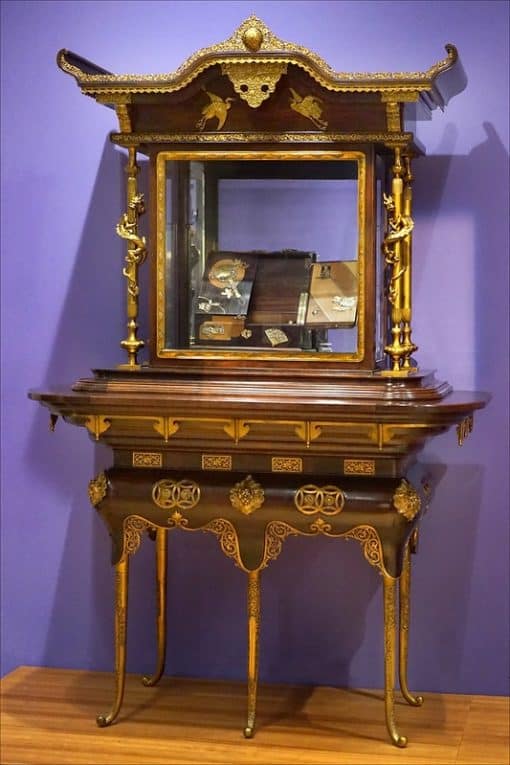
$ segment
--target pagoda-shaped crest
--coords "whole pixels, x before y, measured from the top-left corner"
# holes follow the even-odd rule
[[[113,74],[67,50],[60,50],[57,59],[60,68],[74,77],[84,93],[95,97],[104,103],[118,103],[119,94],[172,93],[184,89],[213,67],[219,67],[224,75],[228,76],[237,95],[253,108],[257,108],[270,97],[282,75],[288,71],[288,66],[297,67],[308,74],[315,82],[328,91],[387,94],[394,101],[415,101],[421,97],[429,108],[445,105],[451,96],[463,89],[466,80],[454,45],[446,45],[447,56],[425,71],[389,73],[350,73],[334,71],[319,55],[302,46],[285,41],[276,36],[261,19],[253,15],[245,20],[227,40],[199,50],[187,59],[175,72],[147,75]]]

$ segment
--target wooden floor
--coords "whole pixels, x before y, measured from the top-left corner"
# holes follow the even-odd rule
[[[508,698],[429,694],[422,708],[414,709],[398,702],[397,717],[401,732],[409,737],[408,749],[399,750],[386,741],[382,695],[377,692],[282,686],[262,686],[259,693],[258,724],[254,740],[243,739],[245,689],[243,684],[164,678],[156,689],[143,688],[138,677],[128,677],[124,706],[117,724],[103,730],[95,727],[95,714],[107,711],[112,692],[111,674],[21,667],[2,680],[1,765],[124,765],[182,763],[237,765],[252,763],[259,765],[311,765],[355,763],[359,765],[380,765],[400,763],[479,765],[509,765],[509,707]]]

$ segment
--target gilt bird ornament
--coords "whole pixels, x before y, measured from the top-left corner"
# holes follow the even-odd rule
[[[204,90],[204,91],[211,101],[202,110],[202,116],[195,125],[201,132],[205,127],[207,122],[212,119],[216,118],[218,122],[216,129],[218,131],[222,129],[226,121],[231,104],[235,99],[230,97],[223,99],[219,96],[211,92]]]
[[[298,94],[293,88],[290,88],[291,96],[290,107],[295,111],[311,121],[318,129],[326,129],[328,125],[326,121],[322,119],[322,112],[323,108],[322,104],[322,100],[317,97],[310,95],[303,97]]]

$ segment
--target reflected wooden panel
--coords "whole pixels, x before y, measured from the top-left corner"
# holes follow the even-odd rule
[[[164,677],[157,688],[144,688],[138,676],[128,675],[126,700],[120,719],[123,723],[100,731],[94,724],[94,713],[111,690],[111,674],[21,667],[2,680],[2,715],[1,762],[5,765],[20,763],[27,765],[91,765],[116,765],[184,763],[217,763],[223,765],[253,762],[296,765],[351,764],[393,765],[397,763],[439,765],[508,762],[508,698],[428,694],[424,708],[417,710],[398,700],[399,718],[411,738],[408,750],[397,750],[385,740],[382,692],[303,687],[262,685],[259,692],[257,737],[249,742],[243,739],[240,725],[245,712],[245,684]]]

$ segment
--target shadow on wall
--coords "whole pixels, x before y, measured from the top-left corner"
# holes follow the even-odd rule
[[[437,149],[439,155],[430,157],[421,165],[417,162],[416,209],[433,227],[440,200],[449,189],[450,195],[444,202],[445,213],[460,214],[472,227],[469,237],[453,248],[430,253],[439,268],[448,269],[448,283],[469,281],[469,304],[459,307],[444,291],[444,285],[438,284],[436,299],[441,296],[446,310],[435,322],[449,333],[450,356],[442,361],[440,352],[435,354],[440,377],[442,364],[463,376],[466,363],[472,367],[473,387],[488,391],[494,396],[486,411],[475,415],[475,432],[465,447],[477,464],[451,465],[459,460],[454,432],[434,440],[423,459],[440,460],[450,465],[442,482],[429,517],[423,524],[421,553],[416,560],[415,615],[411,640],[416,647],[416,656],[435,656],[435,661],[425,666],[418,666],[414,677],[419,688],[443,692],[495,692],[494,667],[497,659],[488,655],[468,658],[471,646],[465,644],[469,636],[473,644],[473,608],[478,611],[478,644],[483,644],[483,614],[495,613],[486,645],[500,645],[494,637],[505,622],[500,609],[509,607],[504,590],[492,590],[483,603],[478,600],[479,587],[472,585],[475,577],[488,579],[501,569],[501,560],[507,560],[508,521],[504,486],[507,480],[507,423],[503,413],[508,392],[508,356],[505,337],[508,325],[508,224],[505,212],[508,205],[508,153],[491,123],[483,123],[487,137],[466,156],[446,156],[455,149],[457,129],[449,124]],[[427,266],[428,241],[417,243],[415,277],[418,286]],[[492,522],[479,515],[489,508],[495,480],[500,480],[502,488],[491,504]],[[454,325],[463,315],[472,329],[472,336],[467,336],[466,327]],[[467,678],[466,667],[470,662],[478,665]],[[424,323],[420,331],[426,333],[428,326]]]
[[[413,558],[413,575],[409,667],[409,683],[416,691],[451,692],[462,692],[461,666],[465,656],[464,643],[467,623],[471,608],[470,592],[475,560],[484,472],[480,465],[456,465],[442,468],[444,475],[437,486],[430,509],[420,526],[418,553]]]
[[[48,386],[74,382],[78,372],[89,373],[89,366],[111,365],[121,360],[119,341],[125,334],[124,302],[124,287],[121,272],[125,250],[124,244],[115,233],[115,226],[125,208],[124,197],[124,156],[106,140],[100,161],[87,215],[83,223],[83,231],[79,248],[75,258],[75,266],[70,282],[44,384]]]
[[[498,379],[506,395],[508,379],[508,348],[500,342],[501,336],[508,332],[508,259],[509,231],[507,214],[508,210],[509,178],[509,154],[491,123],[484,122],[483,126],[487,134],[487,139],[473,150],[469,157],[474,183],[465,186],[466,196],[465,202],[476,222],[476,287],[475,291],[476,341],[476,384],[482,386],[487,384],[488,378]]]
[[[365,561],[356,543],[312,537],[292,537],[285,541],[280,557],[261,573],[260,681],[276,682],[349,685],[349,665],[363,638],[368,604],[378,586],[378,575]],[[167,671],[172,674],[244,680],[246,673],[247,624],[246,619],[246,575],[234,568],[232,561],[225,559],[212,535],[183,533],[170,535],[169,601],[169,658]]]
[[[106,576],[110,577],[108,541],[93,513],[87,498],[87,489],[94,453],[86,430],[58,423],[56,434],[49,436],[46,425],[48,410],[39,407],[35,415],[28,443],[27,459],[33,471],[40,474],[56,500],[53,511],[58,519],[54,521],[60,533],[63,523],[67,523],[67,533],[62,535],[62,555],[46,643],[44,663],[54,666],[94,666],[97,657],[83,638],[98,620],[103,631],[110,604],[103,606]],[[124,248],[115,233],[115,224],[123,210],[124,158],[108,141],[103,150],[80,243],[45,377],[40,389],[73,384],[79,374],[87,374],[89,364],[100,366],[120,360],[119,340],[124,330],[124,288],[120,277]],[[96,467],[108,464],[107,450],[99,446],[95,452]],[[100,618],[91,615],[96,608],[101,608]],[[90,556],[91,545],[94,558],[91,565]]]
[[[377,571],[364,559],[361,546],[353,540],[293,537],[286,541],[281,556],[263,575],[269,600],[262,632],[268,644],[267,662],[262,662],[265,678],[273,682],[331,685],[349,687],[353,683],[351,665],[354,657],[363,644],[370,621],[368,613],[372,600],[380,595],[380,578]],[[375,638],[382,645],[382,622]],[[382,664],[375,669],[382,676]],[[382,657],[382,650],[374,653]]]
[[[452,351],[474,352],[475,388],[483,388],[493,381],[507,392],[508,369],[507,348],[501,342],[502,337],[508,337],[508,251],[509,235],[508,224],[509,154],[491,123],[482,123],[488,138],[474,148],[467,157],[454,154],[458,131],[454,125],[447,125],[436,154],[416,163],[416,179],[414,185],[414,206],[417,214],[416,249],[413,265],[413,280],[416,292],[422,282],[424,273],[430,271],[430,260],[439,257],[429,252],[432,242],[423,240],[423,231],[430,232],[442,206],[448,214],[462,213],[473,225],[474,237],[471,250],[465,252],[463,243],[453,252],[441,252],[439,263],[451,273],[454,269],[458,281],[465,280],[465,265],[468,269],[467,277],[473,284],[474,335],[469,348],[452,348]],[[444,317],[447,324],[456,320],[457,307],[450,304],[450,318]],[[426,334],[427,326],[423,325],[416,334],[420,345],[420,334]],[[452,192],[448,199],[443,199],[449,188]],[[434,364],[440,367],[441,359],[435,358]],[[421,227],[422,222],[430,225]]]

